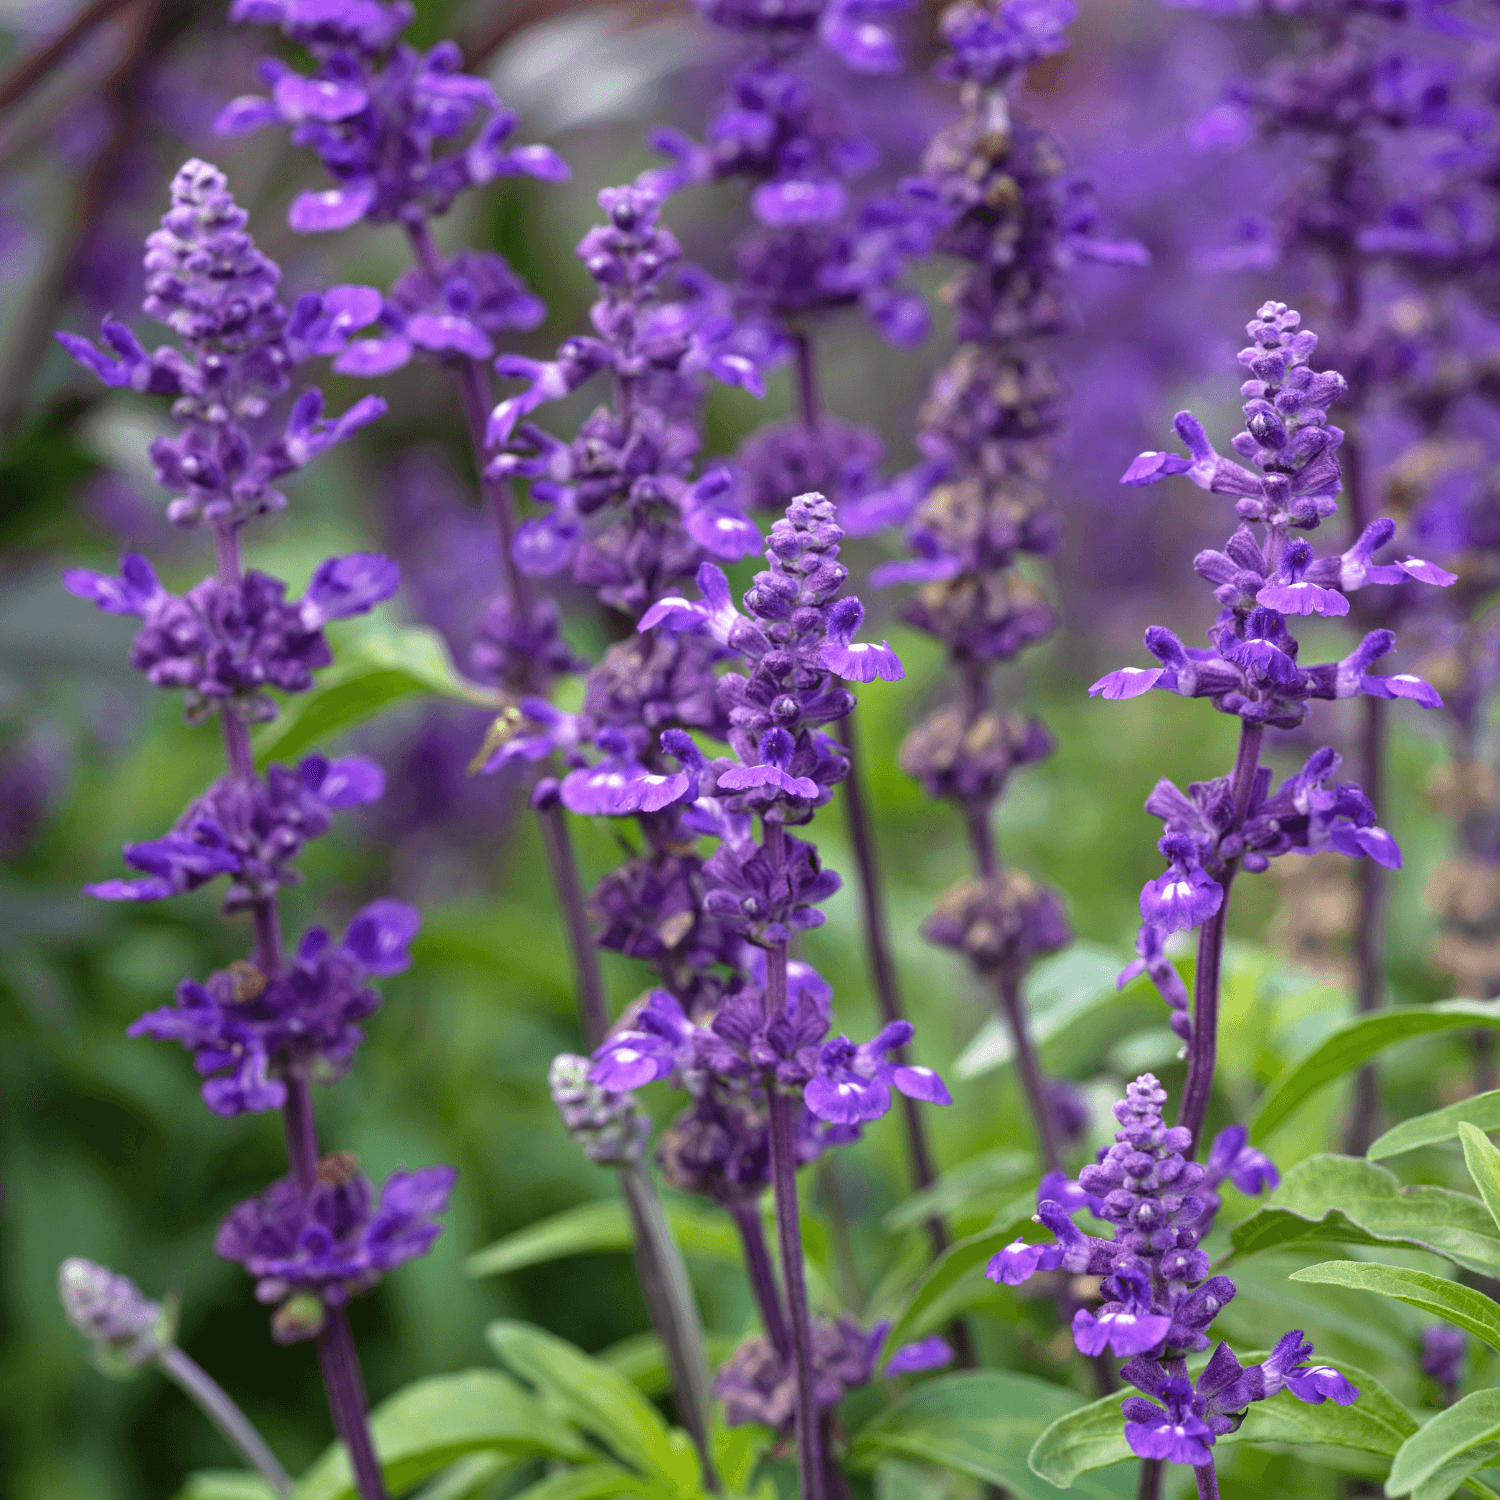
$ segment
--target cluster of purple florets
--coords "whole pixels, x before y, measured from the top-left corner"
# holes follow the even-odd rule
[[[393,594],[401,581],[397,564],[375,553],[332,558],[319,565],[302,599],[288,603],[283,581],[239,566],[240,532],[247,519],[285,504],[263,481],[297,468],[385,408],[369,396],[331,428],[320,424],[321,398],[315,389],[301,394],[281,435],[260,443],[271,399],[287,390],[295,363],[340,349],[354,320],[336,311],[366,301],[353,289],[301,301],[293,316],[274,297],[280,271],[254,247],[221,172],[193,160],[173,180],[172,207],[148,242],[146,312],[175,331],[182,345],[147,354],[120,323],[105,324],[114,362],[84,339],[60,334],[64,347],[107,382],[176,397],[172,410],[181,432],[152,446],[159,479],[182,494],[169,508],[173,520],[213,525],[218,569],[180,597],[167,591],[144,556],[128,554],[117,577],[79,569],[64,575],[67,589],[108,612],[141,617],[130,661],[158,687],[185,690],[190,721],[220,717],[230,770],[190,804],[169,834],[125,847],[124,858],[141,878],[98,882],[87,891],[105,900],[152,901],[183,894],[226,876],[225,909],[250,912],[257,933],[254,954],[201,982],[183,980],[174,1004],[143,1015],[129,1034],[179,1042],[192,1053],[206,1105],[221,1116],[283,1108],[300,1141],[316,1145],[306,1085],[335,1082],[348,1071],[380,996],[367,981],[403,970],[420,915],[404,902],[377,900],[357,912],[336,944],[322,927],[311,928],[290,957],[282,954],[277,904],[279,889],[300,879],[294,863],[306,842],[329,831],[333,811],[372,802],[384,792],[384,772],[366,757],[308,755],[295,767],[254,768],[247,727],[279,712],[273,692],[303,692],[333,659],[322,626],[367,611]],[[231,1212],[217,1238],[219,1252],[257,1275],[260,1300],[282,1304],[272,1328],[279,1339],[312,1337],[324,1326],[324,1313],[431,1245],[454,1175],[447,1167],[396,1176],[376,1206],[370,1185],[342,1155],[313,1182],[294,1174]]]
[[[1327,421],[1327,409],[1347,388],[1338,372],[1314,372],[1309,364],[1318,338],[1300,327],[1300,314],[1280,303],[1266,303],[1247,327],[1252,342],[1238,356],[1252,377],[1242,384],[1246,425],[1232,444],[1253,469],[1217,453],[1196,417],[1180,412],[1175,425],[1190,454],[1144,452],[1127,469],[1123,483],[1142,486],[1181,473],[1206,491],[1234,496],[1241,523],[1222,551],[1200,552],[1194,568],[1214,589],[1221,608],[1204,648],[1189,647],[1163,626],[1147,629],[1146,645],[1161,665],[1112,671],[1093,685],[1089,693],[1118,701],[1153,689],[1204,698],[1249,726],[1297,727],[1311,699],[1403,698],[1434,708],[1443,701],[1429,684],[1412,674],[1373,675],[1373,664],[1396,646],[1392,631],[1375,629],[1342,661],[1303,667],[1288,621],[1297,616],[1341,617],[1349,613],[1348,595],[1370,584],[1452,584],[1456,576],[1419,557],[1378,565],[1372,556],[1394,536],[1394,522],[1377,519],[1344,554],[1317,559],[1302,532],[1315,530],[1335,511],[1341,480],[1337,451],[1344,433]],[[1269,768],[1254,767],[1240,787],[1233,776],[1193,785],[1186,795],[1165,779],[1153,790],[1146,809],[1167,825],[1159,846],[1170,865],[1142,890],[1139,959],[1121,977],[1148,972],[1173,1010],[1172,1025],[1184,1038],[1192,1034],[1185,993],[1162,954],[1165,935],[1199,926],[1220,911],[1230,870],[1264,871],[1276,855],[1331,850],[1399,869],[1401,853],[1360,786],[1333,782],[1341,757],[1324,746],[1273,793]],[[1264,541],[1257,540],[1251,523],[1263,525]]]
[[[1054,1233],[1056,1244],[1038,1247],[1019,1239],[990,1260],[988,1278],[1012,1287],[1050,1270],[1100,1277],[1104,1303],[1095,1311],[1080,1307],[1073,1319],[1073,1337],[1081,1353],[1125,1358],[1122,1375],[1155,1401],[1132,1396],[1124,1402],[1127,1440],[1138,1456],[1200,1466],[1208,1463],[1214,1439],[1237,1428],[1250,1402],[1268,1398],[1285,1385],[1301,1401],[1351,1403],[1359,1393],[1337,1370],[1304,1364],[1313,1351],[1299,1332],[1285,1335],[1265,1363],[1245,1369],[1222,1341],[1195,1383],[1187,1377],[1184,1356],[1209,1349],[1211,1321],[1237,1291],[1229,1277],[1209,1275],[1210,1262],[1200,1247],[1219,1205],[1216,1185],[1227,1179],[1245,1193],[1260,1193],[1280,1180],[1268,1157],[1247,1144],[1244,1127],[1229,1127],[1216,1138],[1205,1165],[1185,1159],[1192,1142],[1187,1129],[1166,1126],[1161,1115],[1167,1092],[1147,1073],[1130,1084],[1114,1111],[1120,1126],[1111,1145],[1071,1183],[1045,1182],[1036,1220]],[[1086,1207],[1115,1227],[1111,1241],[1079,1231],[1071,1215]]]

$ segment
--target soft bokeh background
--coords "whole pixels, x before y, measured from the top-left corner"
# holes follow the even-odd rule
[[[245,936],[206,893],[142,909],[89,903],[78,887],[116,872],[120,844],[157,834],[217,769],[218,741],[125,668],[130,623],[99,615],[60,589],[64,564],[106,565],[123,544],[151,552],[174,588],[201,574],[201,539],[168,528],[142,454],[161,410],[87,384],[46,337],[139,304],[139,241],[161,209],[169,172],[191,152],[219,161],[292,292],[331,280],[387,283],[403,263],[391,229],[298,242],[284,227],[284,206],[317,170],[277,137],[219,145],[206,132],[219,103],[247,87],[262,37],[229,33],[213,5],[158,5],[148,65],[125,71],[131,15],[107,26],[43,89],[0,123],[0,849],[0,1178],[0,1491],[19,1500],[136,1500],[173,1495],[189,1470],[226,1464],[226,1450],[176,1390],[152,1375],[117,1385],[91,1370],[54,1301],[57,1262],[81,1252],[182,1297],[182,1343],[235,1393],[294,1470],[322,1450],[328,1425],[311,1346],[274,1348],[242,1272],[215,1260],[210,1241],[223,1211],[285,1169],[276,1119],[209,1117],[183,1054],[122,1034],[178,982],[242,955]],[[1226,509],[1186,486],[1124,491],[1114,481],[1135,451],[1161,444],[1178,405],[1232,420],[1238,328],[1265,295],[1302,296],[1261,275],[1206,275],[1193,262],[1275,179],[1275,161],[1194,154],[1183,133],[1264,40],[1143,0],[1089,0],[1072,53],[1043,67],[1027,102],[1097,179],[1106,216],[1154,251],[1152,270],[1079,270],[1080,325],[1059,356],[1077,403],[1055,482],[1070,537],[1054,568],[1066,628],[1005,677],[1006,696],[1043,714],[1060,742],[1056,757],[1018,778],[1000,817],[1007,857],[1067,891],[1080,942],[1033,986],[1038,1009],[1055,1008],[1045,1059],[1107,1100],[1116,1080],[1150,1065],[1174,1088],[1181,1074],[1161,1005],[1140,987],[1065,1020],[1130,955],[1137,889],[1160,868],[1142,799],[1160,775],[1184,783],[1228,769],[1235,727],[1202,705],[1155,694],[1124,706],[1087,701],[1083,690],[1102,667],[1136,659],[1146,623],[1201,630],[1212,604],[1187,561],[1226,531]],[[564,1139],[544,1092],[548,1059],[577,1044],[569,982],[533,832],[504,786],[464,775],[484,714],[409,704],[352,737],[391,770],[386,802],[310,849],[287,923],[339,922],[367,898],[389,892],[421,903],[427,918],[411,970],[391,982],[352,1081],[320,1097],[325,1139],[356,1150],[371,1174],[442,1159],[461,1168],[460,1185],[439,1248],[354,1307],[372,1398],[416,1376],[488,1362],[481,1329],[496,1314],[532,1319],[596,1352],[646,1327],[626,1254],[575,1257],[492,1280],[466,1277],[464,1257],[506,1233],[612,1188]],[[677,0],[593,6],[557,0],[422,4],[416,40],[456,34],[522,117],[525,138],[551,140],[575,167],[566,187],[501,186],[443,225],[444,240],[499,247],[551,305],[548,323],[516,346],[535,353],[582,324],[589,286],[571,253],[599,190],[648,164],[644,127],[664,119],[696,131],[734,53]],[[290,512],[252,534],[252,560],[300,584],[328,549],[379,546],[400,557],[408,581],[393,610],[441,629],[461,663],[495,575],[494,543],[475,503],[448,386],[416,366],[389,384],[392,414],[298,483]],[[951,1073],[988,1011],[964,966],[916,936],[934,897],[964,872],[957,828],[895,766],[902,734],[945,691],[935,651],[866,595],[909,675],[863,692],[869,772],[904,983],[925,1060],[950,1070],[957,1105],[933,1116],[944,1164],[1028,1144],[1010,1072]],[[1285,956],[1284,880],[1268,874],[1237,886],[1224,1051],[1224,1099],[1237,1107],[1349,1009],[1346,989]],[[1422,957],[1431,933],[1421,888],[1447,837],[1421,795],[1440,730],[1399,712],[1389,823],[1408,855],[1392,916],[1393,994],[1404,1001],[1442,996]],[[835,1260],[849,1305],[860,1306],[915,1242],[881,1222],[907,1193],[894,1116],[807,1182],[821,1207],[842,1196],[853,1224],[851,1253]],[[908,458],[918,395],[947,342],[896,355],[853,320],[831,334],[823,361],[832,410],[880,428],[893,465]],[[1323,1351],[1372,1365],[1415,1399],[1413,1321],[1392,1304],[1310,1297],[1303,1319]],[[975,1323],[991,1360],[1074,1380],[1047,1308],[998,1289]],[[939,86],[855,84],[899,176],[950,104]],[[847,889],[805,952],[835,983],[841,1024],[859,1035],[872,1012]],[[1462,1087],[1463,1044],[1420,1044],[1394,1055],[1387,1103],[1405,1113]],[[718,271],[742,210],[729,189],[688,193],[668,211],[691,255]],[[1261,1347],[1288,1323],[1284,1267],[1257,1264],[1221,1324],[1245,1347]],[[1339,1481],[1289,1460],[1238,1449],[1224,1493],[1336,1494]],[[784,374],[763,404],[720,393],[710,409],[710,451],[729,452],[756,421],[787,411]],[[749,1315],[731,1268],[695,1257],[709,1327],[732,1339]],[[1337,1091],[1320,1099],[1274,1142],[1282,1167],[1336,1139]],[[67,21],[69,5],[8,3],[2,13],[11,60]],[[1026,1163],[998,1157],[992,1195],[964,1211],[975,1228],[1025,1188]],[[576,833],[591,876],[617,857],[609,830],[580,824]],[[1272,752],[1282,769],[1340,726],[1333,714]],[[837,807],[816,824],[828,864],[850,871]],[[638,992],[645,972],[605,956],[615,1008]],[[569,633],[586,650],[601,644],[584,599],[573,599]],[[930,55],[931,9],[912,22],[914,68]],[[856,578],[884,553],[874,542],[849,549]],[[551,408],[556,431],[587,409]],[[335,410],[356,394],[331,381]]]

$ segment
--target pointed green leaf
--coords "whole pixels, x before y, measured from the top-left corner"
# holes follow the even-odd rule
[[[1438,1316],[1500,1350],[1500,1304],[1463,1284],[1424,1272],[1372,1262],[1338,1261],[1317,1264],[1294,1272],[1290,1280],[1338,1286],[1378,1293]]]
[[[427,625],[398,625],[377,617],[330,630],[336,664],[320,673],[312,691],[283,699],[279,716],[254,737],[257,764],[263,767],[271,759],[287,760],[403,702],[419,698],[439,699],[499,709],[505,701],[499,693],[463,678],[455,668],[441,634]]]
[[[465,1265],[469,1275],[476,1277],[501,1274],[577,1254],[631,1249],[633,1231],[624,1205],[618,1197],[585,1202],[528,1226],[471,1255]],[[740,1244],[732,1226],[723,1214],[678,1200],[665,1205],[668,1219],[683,1250],[739,1265]]]
[[[1438,1110],[1403,1121],[1376,1139],[1365,1154],[1369,1160],[1380,1160],[1421,1147],[1457,1139],[1459,1123],[1467,1123],[1485,1131],[1500,1130],[1500,1090],[1495,1090],[1462,1100]]]
[[[606,1445],[620,1458],[647,1475],[672,1482],[696,1483],[696,1464],[689,1449],[685,1475],[682,1451],[657,1409],[621,1374],[546,1331],[523,1323],[501,1320],[488,1325],[485,1336],[501,1360],[553,1400],[577,1426]]]
[[[1469,1195],[1429,1185],[1403,1186],[1390,1171],[1362,1159],[1325,1154],[1298,1162],[1263,1206],[1232,1230],[1233,1255],[1240,1257],[1296,1244],[1348,1244],[1401,1245],[1430,1250],[1469,1269],[1500,1276],[1500,1235],[1481,1203]]]
[[[414,1500],[471,1500],[475,1496],[492,1490],[495,1482],[515,1461],[507,1457],[490,1452],[477,1452],[460,1459],[420,1491]]]
[[[398,1494],[467,1453],[484,1450],[520,1457],[541,1455],[576,1459],[587,1458],[591,1451],[566,1424],[501,1371],[476,1369],[449,1376],[434,1377],[411,1384],[380,1404],[371,1415],[370,1429],[389,1489]],[[353,1500],[356,1490],[345,1449],[337,1443],[325,1452],[296,1488],[293,1500]]]
[[[1350,1073],[1392,1045],[1420,1036],[1448,1030],[1481,1027],[1500,1027],[1500,1002],[1452,1000],[1429,1005],[1392,1008],[1346,1022],[1326,1037],[1308,1055],[1277,1076],[1262,1097],[1249,1125],[1250,1139],[1258,1143],[1288,1119],[1305,1100],[1336,1079]]]
[[[1500,1390],[1490,1389],[1470,1395],[1436,1416],[1405,1442],[1396,1456],[1385,1491],[1392,1497],[1411,1495],[1417,1500],[1443,1500],[1461,1487],[1469,1476],[1500,1459]]]
[[[1253,1403],[1239,1431],[1218,1437],[1216,1447],[1243,1442],[1279,1445],[1316,1445],[1393,1456],[1406,1438],[1416,1431],[1417,1423],[1374,1377],[1354,1366],[1331,1360],[1324,1361],[1346,1375],[1360,1390],[1360,1398],[1348,1408],[1329,1402],[1314,1406],[1299,1402],[1285,1390],[1269,1400]],[[1120,1395],[1113,1395],[1062,1415],[1041,1433],[1028,1458],[1032,1470],[1059,1488],[1070,1488],[1081,1475],[1135,1458],[1125,1439]],[[1239,1356],[1246,1366],[1265,1359],[1264,1351]]]
[[[1496,1226],[1500,1229],[1500,1153],[1481,1131],[1469,1123],[1461,1123],[1458,1128],[1468,1170]]]
[[[854,1434],[848,1462],[853,1469],[868,1472],[892,1457],[912,1458],[946,1467],[1002,1487],[1018,1500],[1045,1500],[1052,1487],[1028,1469],[1027,1456],[1038,1434],[1057,1417],[1080,1406],[1082,1399],[1069,1390],[1032,1376],[998,1371],[976,1371],[950,1375],[921,1384]],[[1135,1492],[1136,1476],[1132,1470],[1121,1469],[1106,1475],[1086,1476],[1079,1485],[1080,1494],[1099,1500],[1125,1500]]]
[[[954,1297],[970,1291],[973,1301],[988,1295],[992,1288],[983,1278],[983,1267],[996,1254],[1020,1234],[1033,1227],[1029,1208],[1024,1215],[1007,1216],[1000,1227],[986,1230],[950,1245],[917,1283],[899,1315],[895,1318],[886,1346],[895,1349],[942,1326],[959,1307]],[[971,1288],[962,1285],[972,1279]]]
[[[1030,1153],[1009,1149],[1000,1149],[986,1152],[945,1172],[927,1188],[913,1194],[885,1215],[883,1223],[888,1230],[898,1231],[919,1226],[932,1217],[947,1217],[987,1193],[1012,1186],[1030,1170],[1034,1177],[1034,1158]]]

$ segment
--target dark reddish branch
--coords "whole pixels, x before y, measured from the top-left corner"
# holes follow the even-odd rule
[[[72,23],[51,40],[21,59],[0,82],[0,116],[14,107],[64,61],[67,57],[94,29],[117,13],[140,0],[94,0],[75,17]]]

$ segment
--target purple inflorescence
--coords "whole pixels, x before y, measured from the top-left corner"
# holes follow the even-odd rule
[[[1166,1126],[1161,1115],[1167,1094],[1151,1074],[1135,1079],[1114,1109],[1120,1127],[1111,1146],[1071,1184],[1043,1183],[1061,1194],[1040,1201],[1036,1218],[1056,1236],[1053,1246],[1036,1246],[1019,1239],[992,1258],[985,1274],[992,1280],[1016,1286],[1039,1272],[1059,1270],[1102,1277],[1103,1304],[1096,1312],[1080,1307],[1073,1319],[1074,1341],[1082,1353],[1126,1359],[1122,1374],[1153,1400],[1131,1397],[1124,1402],[1127,1441],[1138,1456],[1200,1466],[1208,1463],[1215,1438],[1238,1427],[1247,1406],[1286,1387],[1301,1401],[1351,1403],[1359,1392],[1332,1367],[1305,1365],[1313,1350],[1299,1332],[1285,1335],[1265,1363],[1244,1369],[1222,1341],[1195,1383],[1187,1377],[1184,1356],[1210,1348],[1209,1325],[1237,1290],[1229,1277],[1210,1275],[1210,1260],[1200,1247],[1218,1208],[1217,1184],[1228,1179],[1242,1191],[1255,1193],[1277,1184],[1277,1171],[1264,1154],[1247,1145],[1244,1127],[1231,1127],[1216,1137],[1206,1166],[1185,1159],[1192,1140],[1186,1128]],[[1115,1227],[1109,1242],[1077,1229],[1070,1215],[1086,1205]]]
[[[1160,666],[1114,670],[1093,684],[1089,693],[1118,701],[1155,689],[1210,701],[1248,726],[1297,727],[1313,699],[1407,698],[1424,707],[1441,706],[1438,692],[1414,674],[1373,675],[1374,663],[1396,647],[1393,632],[1374,629],[1345,659],[1304,667],[1289,623],[1300,615],[1344,616],[1350,608],[1347,596],[1369,585],[1417,581],[1446,587],[1455,576],[1418,557],[1377,565],[1373,556],[1395,536],[1394,522],[1376,519],[1344,553],[1317,559],[1305,536],[1334,513],[1342,481],[1337,453],[1344,433],[1328,422],[1328,407],[1348,389],[1342,375],[1311,369],[1318,336],[1301,328],[1300,314],[1281,303],[1265,303],[1247,328],[1251,342],[1237,357],[1251,377],[1241,386],[1246,426],[1232,441],[1243,463],[1219,455],[1192,413],[1179,413],[1175,425],[1190,454],[1142,454],[1121,481],[1141,486],[1181,473],[1209,492],[1234,496],[1240,524],[1223,549],[1199,553],[1194,568],[1213,588],[1220,610],[1204,648],[1190,647],[1163,626],[1146,630],[1146,645]],[[1240,791],[1235,776],[1192,785],[1186,795],[1167,780],[1159,781],[1145,807],[1167,825],[1159,846],[1169,865],[1141,894],[1140,960],[1125,973],[1149,972],[1173,1010],[1173,1030],[1191,1037],[1185,994],[1160,952],[1161,936],[1200,926],[1220,911],[1226,880],[1235,868],[1259,873],[1278,855],[1329,850],[1399,869],[1401,853],[1359,785],[1333,782],[1341,757],[1325,746],[1273,792],[1269,768],[1251,768]]]
[[[451,1167],[439,1166],[392,1174],[378,1194],[351,1153],[340,1151],[319,1161],[314,1182],[306,1189],[290,1176],[276,1181],[260,1195],[236,1205],[221,1224],[214,1243],[219,1257],[240,1263],[256,1281],[256,1300],[278,1307],[271,1326],[278,1343],[311,1338],[322,1329],[326,1310],[373,1288],[387,1271],[426,1253],[442,1231],[435,1217],[445,1211],[457,1174]]]

